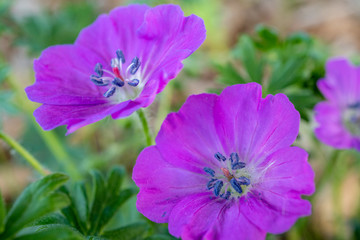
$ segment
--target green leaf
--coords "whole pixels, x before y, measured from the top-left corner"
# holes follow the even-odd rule
[[[99,222],[99,231],[103,229],[116,213],[123,203],[124,203],[131,197],[138,192],[137,191],[136,189],[131,188],[122,191],[117,195],[113,196],[107,204],[102,213]]]
[[[10,210],[6,219],[5,232],[0,235],[1,240],[2,239],[13,236],[20,230],[37,219],[65,207],[70,203],[68,198],[65,194],[55,191],[68,180],[68,176],[60,173],[54,173],[43,178],[31,184],[23,191]]]
[[[113,195],[118,195],[120,192],[121,187],[125,174],[125,169],[121,167],[117,166],[116,166],[112,168],[108,175],[107,180],[107,191]]]
[[[100,220],[99,216],[101,216],[104,206],[106,203],[107,197],[107,193],[105,185],[105,182],[103,177],[99,171],[92,171],[93,186],[92,201],[91,208],[88,221],[90,225],[90,232],[88,233],[92,234],[98,233],[99,222]]]
[[[178,239],[171,236],[162,234],[156,234],[154,235],[146,238],[143,240],[171,240]]]
[[[4,230],[5,224],[6,211],[6,208],[3,197],[2,198],[1,190],[0,192],[0,232],[1,234]]]
[[[224,65],[215,65],[216,68],[219,73],[219,75],[217,79],[218,82],[228,85],[232,85],[242,83],[246,83],[246,81],[240,74],[234,66],[229,62]]]
[[[66,218],[62,215],[58,213],[52,213],[50,214],[49,214],[36,220],[33,224],[34,226],[45,225],[54,224],[58,224],[69,225],[69,223]]]
[[[85,240],[86,238],[80,233],[75,229],[67,225],[57,224],[51,224],[49,225],[45,225],[39,228],[36,232],[16,237],[14,240],[66,240]]]
[[[111,240],[138,240],[143,239],[143,238],[145,234],[149,229],[149,225],[145,223],[136,223],[110,231],[104,233],[103,236]]]
[[[261,24],[256,26],[255,31],[257,34],[259,38],[259,40],[256,45],[262,49],[267,50],[276,47],[279,42],[279,39],[278,34],[276,30],[270,27],[269,27]]]
[[[239,42],[237,46],[234,51],[235,56],[236,56],[242,60],[242,63],[247,73],[249,78],[248,82],[254,81],[255,82],[261,83],[263,77],[264,67],[264,63],[265,63],[262,59],[258,60],[256,56],[256,51],[255,46],[253,42],[249,36],[245,35],[244,34],[241,38],[240,36]]]
[[[278,92],[282,89],[290,85],[296,81],[299,72],[304,65],[306,60],[305,58],[294,58],[289,60],[283,64],[279,62],[276,64],[270,78],[269,82],[268,91],[272,93],[276,93]]]

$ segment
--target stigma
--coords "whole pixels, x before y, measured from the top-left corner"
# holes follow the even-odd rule
[[[118,90],[126,85],[130,86],[133,88],[137,87],[140,83],[139,79],[135,77],[137,72],[138,72],[141,65],[141,63],[138,57],[134,57],[128,67],[125,70],[125,62],[126,62],[124,54],[121,50],[117,50],[115,58],[111,59],[111,71],[104,69],[101,63],[97,63],[94,68],[95,74],[90,75],[90,80],[97,86],[103,87],[105,86],[109,86],[108,90],[103,94],[104,97],[109,98],[115,94]]]
[[[246,168],[246,163],[241,161],[239,155],[236,153],[231,153],[228,159],[220,153],[218,152],[214,154],[215,159],[217,159],[222,167],[219,167],[219,169],[214,169],[207,167],[202,168],[204,171],[210,178],[209,182],[205,185],[208,190],[211,190],[216,197],[220,197],[227,200],[229,199],[243,196],[247,192],[247,188],[251,185],[250,177]]]

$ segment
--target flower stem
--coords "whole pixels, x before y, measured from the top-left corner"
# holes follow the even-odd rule
[[[10,146],[18,152],[29,164],[43,176],[46,176],[49,172],[40,164],[38,160],[37,160],[25,149],[22,146],[9,136],[4,133],[0,131],[0,139],[2,139]]]
[[[153,144],[152,136],[151,136],[149,127],[148,122],[142,109],[138,109],[140,110],[137,110],[138,115],[140,119],[141,123],[143,127],[144,132],[146,140],[146,145],[149,146]]]

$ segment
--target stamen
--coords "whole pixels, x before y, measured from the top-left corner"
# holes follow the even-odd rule
[[[103,76],[103,72],[102,65],[99,63],[96,64],[94,69],[95,73],[97,73],[99,77],[102,77]]]
[[[247,178],[243,176],[238,178],[238,183],[239,181],[240,185],[246,185],[246,186],[250,185],[250,179]]]
[[[214,190],[214,194],[215,196],[219,196],[220,193],[223,186],[223,182],[219,180],[215,183]]]
[[[134,59],[132,61],[130,69],[130,74],[134,75],[137,71],[139,68],[141,64],[138,57],[134,57]]]
[[[98,86],[107,86],[108,84],[109,83],[105,83],[102,79],[97,77],[98,76],[92,75],[91,74],[90,78],[93,83]]]
[[[217,152],[217,154],[216,152],[214,156],[217,160],[222,161],[226,161],[226,159],[221,153]]]
[[[230,156],[231,163],[234,164],[239,162],[239,155],[236,153],[231,153]]]
[[[118,61],[122,63],[123,65],[125,62],[125,58],[123,52],[121,50],[117,50],[116,53]]]
[[[204,171],[208,174],[213,177],[215,176],[215,171],[213,169],[206,167],[204,167]]]
[[[233,177],[230,181],[231,186],[232,186],[235,191],[241,194],[243,191],[239,182],[234,178]]]
[[[231,192],[229,191],[225,191],[227,192],[222,194],[219,196],[227,200],[230,198],[231,194]]]
[[[140,81],[137,79],[133,79],[129,81],[128,80],[128,84],[131,86],[136,87],[139,83]]]
[[[207,184],[207,186],[206,186],[208,190],[212,189],[212,187],[213,189],[215,184],[217,180],[218,179],[211,179]]]
[[[233,166],[231,166],[233,170],[237,170],[245,167],[246,166],[245,162],[238,162],[234,164],[231,165]]]
[[[116,88],[117,87],[113,86],[111,88],[106,91],[103,95],[104,97],[108,98],[112,96],[112,94],[113,96],[116,90]]]
[[[114,78],[112,82],[113,84],[119,87],[123,87],[125,83],[119,78]]]

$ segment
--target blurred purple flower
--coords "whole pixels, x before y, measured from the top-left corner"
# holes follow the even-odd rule
[[[335,58],[329,60],[326,65],[326,77],[318,82],[318,87],[327,100],[319,103],[315,107],[315,118],[319,125],[315,130],[315,135],[324,143],[336,148],[343,149],[356,148],[354,149],[360,150],[360,67],[353,66],[347,59],[341,58]]]
[[[156,139],[156,145],[146,148],[139,156],[133,172],[133,178],[140,190],[137,202],[137,209],[151,220],[160,223],[168,222],[170,234],[183,239],[264,239],[267,232],[277,234],[288,230],[300,216],[311,215],[311,203],[300,198],[302,194],[308,195],[314,193],[314,174],[307,160],[307,154],[303,149],[290,146],[297,137],[299,126],[299,115],[285,95],[279,94],[261,99],[261,86],[255,83],[248,84],[231,86],[225,89],[220,96],[213,94],[203,94],[189,97],[178,113],[169,114],[164,122]]]
[[[153,101],[156,95],[163,90],[169,80],[175,78],[183,66],[182,61],[194,52],[202,43],[207,35],[202,19],[194,15],[185,18],[180,6],[172,5],[162,5],[152,8],[145,5],[131,5],[127,7],[119,7],[106,14],[99,16],[95,22],[81,31],[74,45],[64,45],[48,47],[34,63],[36,83],[25,90],[30,100],[44,104],[34,112],[35,119],[46,131],[62,125],[67,125],[68,134],[84,126],[100,120],[109,115],[115,119],[128,116],[138,109],[149,106]]]

